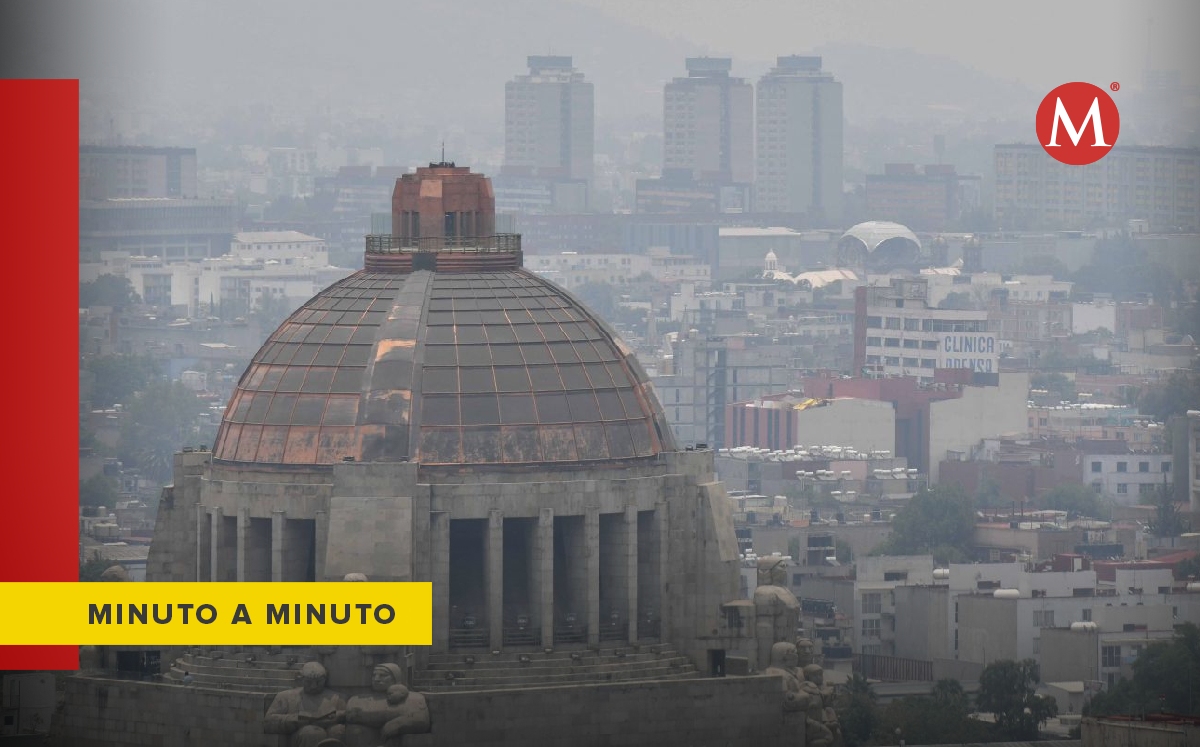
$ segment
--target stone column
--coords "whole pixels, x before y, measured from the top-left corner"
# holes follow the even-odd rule
[[[585,561],[587,591],[586,600],[587,643],[589,647],[598,648],[600,644],[599,638],[601,613],[600,606],[600,553],[599,530],[599,506],[586,506],[585,509],[584,524]]]
[[[196,547],[195,580],[199,582],[205,580],[205,558],[210,549],[204,541],[204,530],[209,524],[206,507],[198,503],[196,505]]]
[[[659,633],[660,641],[672,640],[671,632],[668,628],[668,613],[671,609],[667,592],[667,580],[669,573],[669,521],[668,504],[664,501],[655,504],[654,523],[657,531],[658,545],[658,593],[659,597],[657,615],[659,622]]]
[[[236,538],[237,543],[236,574],[236,581],[241,582],[246,581],[247,542],[247,535],[250,523],[248,508],[239,508],[237,515]]]
[[[317,511],[315,514],[314,551],[315,581],[340,580],[342,579],[326,579],[325,575],[326,553],[329,531],[329,514],[325,511]]]
[[[536,591],[539,604],[542,647],[551,648],[554,642],[554,513],[552,508],[541,508],[536,529],[537,561],[539,572],[539,587]]]
[[[485,547],[485,589],[487,608],[487,617],[489,629],[489,644],[492,650],[499,650],[503,645],[503,515],[501,511],[493,509],[488,512],[488,522],[484,541]]]
[[[285,554],[284,540],[285,536],[286,512],[282,510],[272,510],[271,579],[271,581],[280,582],[284,580],[283,566]]]
[[[223,509],[214,506],[210,514],[211,529],[210,544],[210,581],[221,581],[220,571],[219,554],[223,538]]]
[[[432,642],[435,653],[448,651],[449,641],[450,617],[449,613],[450,601],[450,518],[447,512],[430,512],[430,540],[432,599]]]
[[[636,506],[626,506],[624,516],[624,542],[627,600],[626,604],[627,614],[628,641],[633,642],[637,641],[638,611],[637,607],[638,597],[638,556],[637,552],[638,538],[638,514]]]

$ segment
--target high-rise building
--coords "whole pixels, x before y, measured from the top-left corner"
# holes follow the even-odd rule
[[[504,175],[518,177],[537,177],[556,180],[590,180],[593,172],[594,131],[593,86],[572,65],[571,56],[530,56],[527,60],[529,72],[506,83]]]
[[[1100,161],[1081,167],[1064,165],[1050,157],[1039,144],[1004,144],[995,146],[995,218],[1002,228],[1022,230],[1049,229],[1079,230],[1102,225],[1122,225],[1129,220],[1144,220],[1153,232],[1195,231],[1200,226],[1200,188],[1196,185],[1200,170],[1200,148],[1117,146]]]
[[[79,147],[80,200],[100,200],[114,198],[176,198],[197,196],[197,180],[196,152],[194,148],[164,147],[83,145]]]
[[[687,77],[676,78],[666,84],[664,91],[664,170],[687,170],[693,179],[728,184],[750,184],[753,179],[753,87],[743,79],[730,76],[731,62],[729,58],[699,58],[686,59]]]
[[[840,217],[843,188],[843,120],[842,85],[829,72],[821,70],[821,57],[793,56],[778,57],[776,66],[760,80],[757,91],[755,211],[760,212],[787,212],[807,214],[811,222],[836,222]]]

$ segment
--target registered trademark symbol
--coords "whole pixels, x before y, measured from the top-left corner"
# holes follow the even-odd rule
[[[1112,82],[1110,85],[1110,89],[1114,92],[1119,91],[1121,85],[1117,82]]]

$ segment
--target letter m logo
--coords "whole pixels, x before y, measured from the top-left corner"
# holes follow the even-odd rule
[[[1090,83],[1074,82],[1060,85],[1044,97],[1036,112],[1035,125],[1037,139],[1044,152],[1060,163],[1080,166],[1093,163],[1104,157],[1117,142],[1120,129],[1120,115],[1116,104],[1106,91]],[[1089,127],[1092,134],[1088,138]]]
[[[1045,147],[1060,147],[1057,141],[1060,123],[1062,124],[1073,145],[1078,146],[1080,140],[1089,123],[1093,125],[1095,139],[1092,147],[1111,147],[1104,140],[1103,128],[1099,98],[1094,98],[1080,127],[1076,129],[1060,97],[1056,97],[1055,111],[1050,140]]]

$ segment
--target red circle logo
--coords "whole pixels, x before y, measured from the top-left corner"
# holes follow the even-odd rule
[[[1038,141],[1047,153],[1060,162],[1070,165],[1085,165],[1093,163],[1104,157],[1116,142],[1120,127],[1120,117],[1115,103],[1104,89],[1085,82],[1072,82],[1058,86],[1045,96],[1037,111],[1035,123]]]

